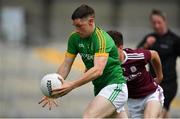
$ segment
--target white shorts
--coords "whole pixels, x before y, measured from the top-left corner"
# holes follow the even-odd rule
[[[122,111],[125,111],[124,106],[126,104],[128,97],[128,93],[127,86],[124,82],[123,84],[114,84],[108,85],[101,90],[98,95],[105,97],[107,99],[115,106],[116,110],[118,113]]]
[[[126,104],[128,104],[128,108],[130,116],[130,118],[143,118],[144,116],[144,111],[146,104],[150,101],[159,101],[161,104],[163,108],[164,99],[163,90],[159,85],[157,89],[156,90],[156,91],[149,95],[144,98],[135,99],[131,98],[128,99],[128,103]]]

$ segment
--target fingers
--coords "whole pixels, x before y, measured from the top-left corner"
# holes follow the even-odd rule
[[[56,89],[52,90],[52,95],[61,94],[62,90],[62,88],[58,88],[60,89]]]
[[[61,97],[67,94],[69,92],[65,91],[61,91],[60,93],[59,91],[59,96]]]
[[[55,95],[59,94],[59,91],[53,91],[52,94],[52,96]]]
[[[58,95],[58,97],[61,97],[67,94],[69,91],[56,91],[58,92],[53,92],[52,95]]]
[[[37,103],[40,104],[46,100],[46,97],[44,97]]]
[[[47,106],[49,110],[51,110],[54,104],[55,107],[59,106],[58,105],[56,101],[54,101],[56,100],[51,98],[45,97],[44,96],[40,102],[38,102],[39,104],[43,103],[42,106],[43,108]]]
[[[57,100],[53,100],[53,104],[57,107],[58,107],[58,105],[56,101]]]
[[[55,107],[58,107],[57,102],[54,100],[48,102],[49,106],[49,110],[51,110],[54,104]]]
[[[61,90],[61,88],[56,88],[58,89],[53,89],[52,92],[56,92]]]
[[[57,102],[54,100],[49,100],[48,103],[49,110],[51,110],[54,104],[55,107],[58,107]]]
[[[149,45],[153,45],[156,40],[154,36],[149,36],[146,41],[148,44]]]
[[[52,105],[50,100],[48,101],[49,109],[50,111],[52,106]]]
[[[61,88],[53,90],[52,93],[52,95],[59,95],[57,96],[61,97],[65,95],[71,91],[73,89],[62,88],[61,86]]]
[[[49,102],[45,102],[42,106],[44,108],[48,103]]]

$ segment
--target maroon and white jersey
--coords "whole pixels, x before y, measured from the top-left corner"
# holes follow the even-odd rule
[[[142,49],[138,49],[134,50],[130,49],[126,48],[128,49],[124,49],[125,59],[122,63],[122,65],[123,73],[127,81],[128,90],[129,96],[129,98],[141,98],[146,96],[150,94],[155,91],[158,85],[156,83],[151,75],[146,69],[146,64],[150,61],[151,57],[151,55],[150,51]]]

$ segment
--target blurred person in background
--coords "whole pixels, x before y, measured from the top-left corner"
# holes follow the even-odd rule
[[[126,118],[127,116],[125,112],[124,107],[128,97],[128,93],[125,79],[123,76],[121,67],[119,67],[120,63],[118,57],[118,52],[116,46],[113,41],[111,37],[103,30],[95,25],[95,13],[93,9],[87,5],[82,5],[76,9],[73,13],[71,18],[75,27],[75,31],[70,36],[68,41],[67,52],[64,61],[59,68],[57,73],[61,75],[65,80],[69,73],[70,73],[71,67],[77,54],[80,54],[85,65],[87,70],[79,79],[70,81],[63,81],[63,85],[58,89],[53,91],[53,95],[63,96],[67,94],[72,90],[81,86],[91,81],[94,86],[94,90],[95,98],[90,102],[83,115],[83,117],[88,118],[88,117],[92,118],[99,117],[103,118],[104,117],[108,117],[117,112],[122,112],[124,116],[122,117]],[[51,107],[54,102],[54,100],[45,96],[39,103],[43,103],[43,107],[48,106],[51,110]]]
[[[138,48],[142,48],[154,50],[158,52],[162,63],[163,73],[164,78],[162,82],[160,84],[164,91],[164,95],[165,97],[163,113],[162,113],[161,117],[168,118],[168,113],[170,109],[170,105],[172,101],[175,97],[177,92],[178,85],[177,84],[176,62],[178,56],[180,56],[180,37],[178,36],[169,29],[167,22],[166,14],[163,12],[159,10],[157,10],[153,9],[150,15],[150,19],[154,32],[151,33],[145,36],[145,38],[139,43]],[[150,70],[154,77],[155,77],[154,70],[153,71],[151,64],[150,66]]]
[[[163,78],[162,67],[161,62],[159,56],[157,52],[153,50],[137,49],[135,50],[128,48],[123,49],[123,36],[120,32],[116,31],[108,31],[108,34],[111,36],[115,43],[118,49],[119,55],[119,59],[122,63],[121,67],[122,67],[123,71],[123,75],[126,77],[128,90],[128,106],[129,114],[130,118],[159,118],[162,111],[164,99],[163,90],[159,85]],[[155,71],[156,77],[154,81],[154,79],[150,73],[146,70],[146,65],[148,62],[152,62],[153,66],[153,68]],[[121,113],[118,114],[121,115]]]

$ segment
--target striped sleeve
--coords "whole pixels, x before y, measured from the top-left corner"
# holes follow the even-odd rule
[[[106,41],[105,37],[103,33],[100,29],[96,28],[97,40],[98,38],[97,42],[96,46],[97,44],[95,56],[108,56],[109,55],[107,51],[106,53]]]
[[[151,60],[151,52],[149,50],[141,49],[137,49],[137,53],[139,57],[139,58],[143,58],[146,63]]]
[[[75,33],[72,33],[69,38],[68,40],[68,44],[67,49],[66,56],[71,57],[71,58],[76,57],[76,56],[78,52],[76,48],[77,44],[76,42],[77,42],[76,38],[77,40],[76,36],[77,37]]]

